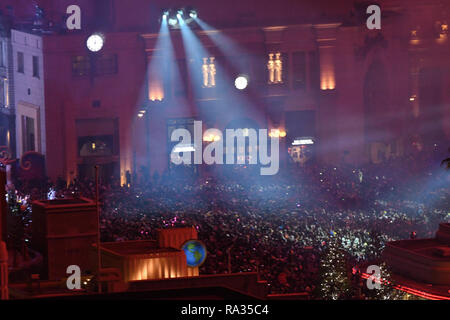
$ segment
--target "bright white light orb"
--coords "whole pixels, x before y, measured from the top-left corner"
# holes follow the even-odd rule
[[[97,33],[90,35],[89,38],[87,40],[86,44],[88,49],[93,52],[97,52],[101,50],[103,48],[104,44],[104,37],[101,35]]]
[[[235,87],[240,90],[244,90],[248,85],[248,78],[246,76],[240,75],[242,76],[238,76],[235,80]]]

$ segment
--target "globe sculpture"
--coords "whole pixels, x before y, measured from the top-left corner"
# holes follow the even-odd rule
[[[207,252],[205,245],[200,241],[196,240],[189,240],[183,244],[182,249],[184,252],[186,256],[187,260],[187,265],[190,267],[197,267],[201,266],[204,262],[206,258]]]

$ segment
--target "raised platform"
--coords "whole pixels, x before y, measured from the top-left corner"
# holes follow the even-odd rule
[[[170,289],[166,289],[146,291],[132,291],[116,293],[96,294],[70,294],[54,296],[44,296],[38,297],[42,300],[48,299],[52,300],[56,298],[59,300],[111,300],[187,300],[227,300],[244,301],[242,300],[256,301],[256,298],[234,290],[229,288],[221,287],[203,287],[201,288],[190,288]]]
[[[139,292],[155,290],[164,290],[168,289],[173,290],[177,290],[185,288],[198,288],[221,287],[230,289],[260,299],[264,299],[267,297],[268,287],[266,281],[260,281],[257,273],[253,272],[249,273],[224,274],[208,275],[202,275],[195,277],[178,278],[162,280],[130,281],[128,290],[131,292]]]
[[[86,198],[66,198],[68,199],[48,200],[37,200],[32,202],[32,236],[31,247],[43,256],[43,263],[44,267],[41,273],[41,278],[51,280],[59,280],[67,276],[66,270],[69,265],[77,265],[84,271],[90,270],[91,272],[96,268],[96,264],[93,264],[89,261],[88,252],[92,244],[97,242],[98,236],[98,215],[95,202]]]
[[[105,291],[101,294],[98,294],[84,290],[68,290],[64,281],[39,281],[39,289],[31,291],[26,283],[10,285],[10,295],[12,299],[58,298],[71,299],[99,299],[122,298],[126,299],[131,298],[159,300],[157,299],[186,299],[190,300],[197,299],[205,299],[209,300],[220,299],[231,299],[235,300],[248,299],[271,299],[273,298],[267,295],[267,282],[258,280],[258,274],[254,273],[248,273],[205,275],[194,277],[175,278],[152,280],[130,281],[124,289],[115,291]],[[232,292],[232,295],[219,295],[217,291],[224,292]],[[306,295],[302,294],[297,294],[301,299],[305,299]],[[292,294],[287,299],[294,298]],[[198,296],[196,292],[203,292]],[[274,298],[283,299],[281,294],[280,297]]]
[[[187,266],[186,256],[181,247],[186,241],[190,240],[197,239],[197,233],[195,229],[191,227],[180,228],[158,229],[158,233],[157,240],[145,240],[103,243],[100,245],[101,251],[102,268],[113,268],[119,270],[125,283],[130,281],[149,280],[156,280],[174,278],[198,276],[199,272],[198,267],[192,268]],[[95,243],[91,252],[91,261],[97,260],[97,251]]]
[[[101,245],[101,254],[102,268],[114,268],[119,270],[122,275],[124,282],[140,280],[152,280],[194,276],[193,271],[187,266],[186,257],[183,251],[173,248],[161,248],[156,241],[149,240],[145,241],[134,241],[103,243]],[[91,253],[91,259],[95,259],[97,250],[94,244]]]
[[[173,248],[159,248],[157,241],[149,240],[139,240],[137,241],[130,241],[116,242],[102,243],[101,246],[103,250],[117,254],[123,256],[132,256],[141,255],[145,257],[150,254],[154,254],[170,252],[178,252],[180,251]]]
[[[448,245],[450,245],[450,223],[443,223],[441,224],[440,224],[439,228],[436,234],[436,239],[439,241]]]
[[[450,256],[448,253],[450,249],[450,225],[447,223],[441,223],[435,238],[431,239],[401,240],[387,243],[383,255],[384,259],[394,272],[402,276],[427,284],[450,287]]]

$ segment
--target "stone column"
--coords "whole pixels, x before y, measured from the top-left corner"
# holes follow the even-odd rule
[[[419,93],[419,81],[420,67],[420,63],[418,58],[414,58],[409,62],[411,62],[410,71],[410,77],[411,85],[410,83],[411,89],[410,95],[411,109],[411,114],[413,115],[414,119],[418,118],[420,114]]]
[[[343,152],[339,148],[338,125],[339,115],[337,110],[338,106],[336,76],[335,54],[337,41],[337,35],[339,24],[322,24],[320,25],[314,25],[314,33],[319,55],[320,79],[320,91],[316,116],[318,120],[318,128],[317,132],[318,144],[316,147],[316,154],[320,162],[329,163],[335,163],[340,161],[340,152]]]

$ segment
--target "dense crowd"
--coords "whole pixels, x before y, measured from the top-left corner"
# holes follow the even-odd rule
[[[322,166],[310,165],[303,167],[292,166],[281,174],[271,177],[262,177],[245,168],[235,168],[230,172],[212,177],[197,178],[174,171],[126,186],[120,186],[119,182],[101,185],[101,241],[117,241],[155,238],[156,229],[183,226],[194,226],[208,250],[208,257],[201,269],[201,273],[213,274],[217,273],[258,271],[261,278],[268,281],[271,293],[302,292],[314,292],[318,280],[321,254],[331,237],[339,237],[353,264],[378,257],[386,241],[409,238],[414,231],[417,237],[433,237],[439,223],[450,220],[449,174],[435,162],[419,161],[413,163],[422,163],[422,167],[410,165],[407,159],[393,160],[387,163],[357,168],[346,166]],[[67,186],[63,183],[53,185],[54,196],[67,197],[82,195],[94,198],[95,184],[88,180],[74,180]]]

